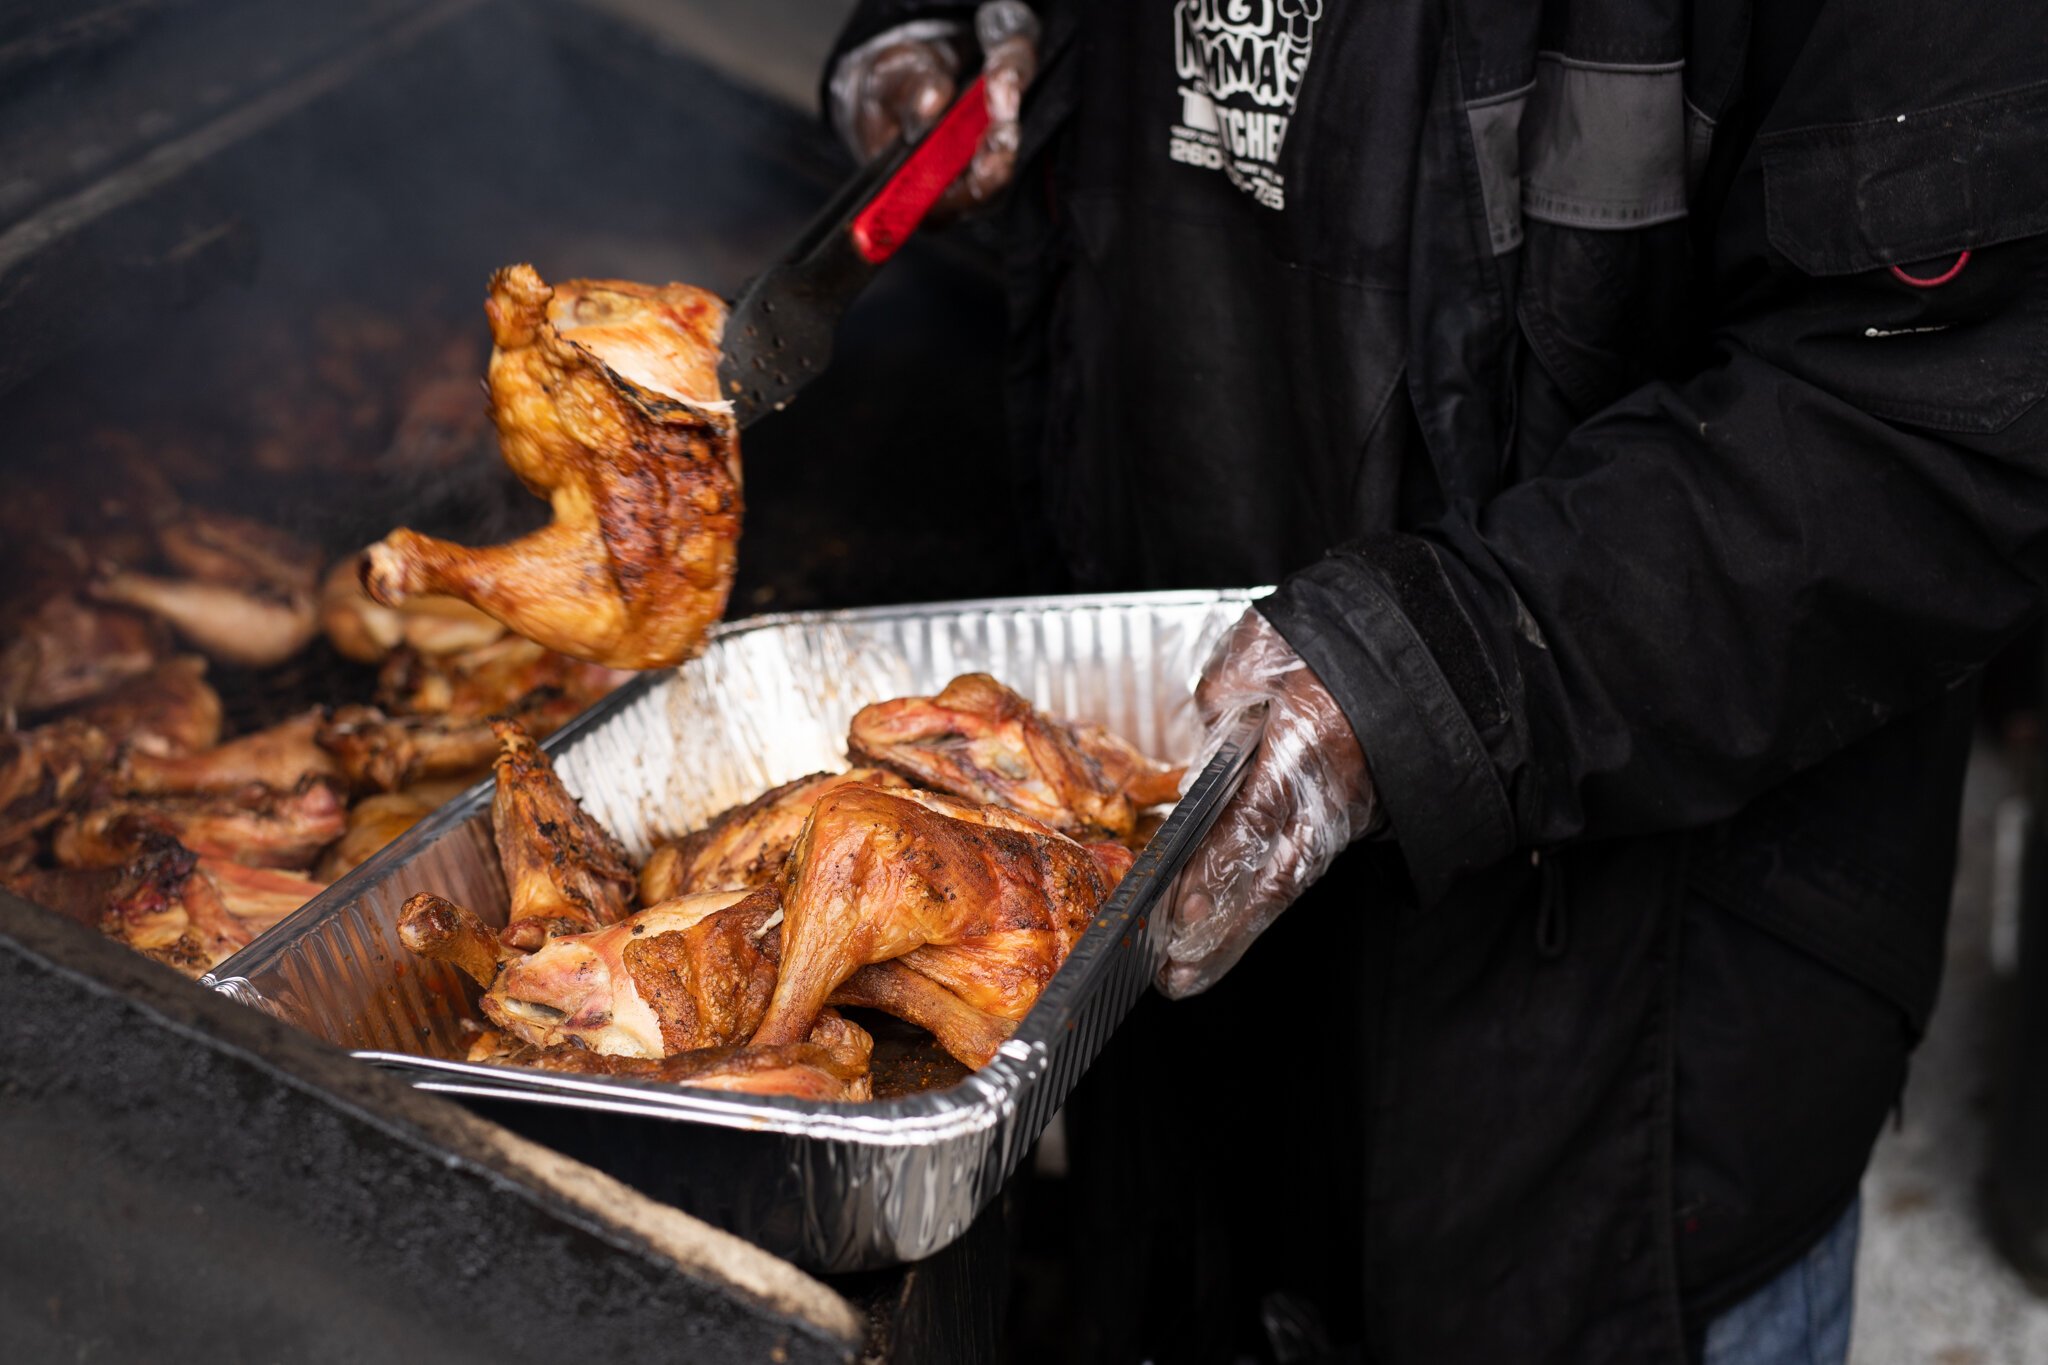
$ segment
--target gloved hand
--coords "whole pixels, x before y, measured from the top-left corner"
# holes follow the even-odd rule
[[[901,136],[916,137],[930,127],[952,102],[963,62],[952,24],[913,23],[890,30],[842,57],[830,81],[831,118],[842,137],[861,161],[872,160]],[[970,164],[933,209],[936,215],[953,216],[988,201],[1009,183],[1015,169],[1022,95],[1036,73],[1039,24],[1023,0],[989,0],[977,9],[973,30],[982,53],[989,124]]]
[[[1168,948],[1158,985],[1167,996],[1180,999],[1209,988],[1237,962],[1255,937],[1325,871],[1343,848],[1373,827],[1379,809],[1364,754],[1343,712],[1313,672],[1258,611],[1249,609],[1218,645],[1195,692],[1205,731],[1204,749],[1189,769],[1190,781],[1247,713],[1264,711],[1256,749],[1241,786],[1178,878],[1171,896]]]

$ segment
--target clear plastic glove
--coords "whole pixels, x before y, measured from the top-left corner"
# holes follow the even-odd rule
[[[1158,986],[1168,997],[1181,998],[1206,990],[1224,975],[1283,910],[1328,869],[1340,851],[1374,826],[1378,806],[1363,752],[1343,712],[1312,670],[1256,610],[1248,610],[1218,645],[1195,692],[1206,738],[1200,758],[1188,768],[1190,779],[1248,714],[1263,713],[1257,746],[1243,782],[1179,877],[1172,892],[1167,957]]]
[[[899,137],[918,137],[942,115],[953,99],[962,67],[959,26],[944,22],[919,22],[889,30],[843,56],[830,81],[831,118],[855,155],[865,162],[884,152]],[[988,201],[1010,182],[1015,170],[1022,96],[1037,71],[1039,28],[1037,18],[1023,0],[991,0],[978,6],[973,33],[980,48],[990,122],[970,164],[933,209],[935,214],[952,217]]]

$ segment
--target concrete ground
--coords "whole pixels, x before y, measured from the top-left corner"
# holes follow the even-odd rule
[[[1970,774],[1942,1000],[1913,1065],[1900,1124],[1881,1140],[1864,1187],[1865,1206],[1851,1365],[2040,1365],[2048,1360],[2048,1301],[2034,1295],[1996,1254],[1986,1237],[1981,1209],[1995,1056],[1999,1045],[1995,1007],[2001,973],[2011,970],[2009,882],[2001,879],[2001,810],[2009,847],[2016,778],[1998,753],[1981,745]]]

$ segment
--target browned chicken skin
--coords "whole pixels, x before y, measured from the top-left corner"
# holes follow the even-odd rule
[[[491,723],[502,749],[495,765],[494,834],[510,897],[510,915],[503,937],[509,945],[530,949],[558,934],[578,933],[615,923],[630,911],[637,886],[630,860],[616,839],[583,809],[561,783],[547,754],[516,721],[500,720]]]
[[[33,712],[75,703],[98,695],[121,682],[149,672],[164,654],[163,631],[144,616],[118,607],[85,602],[66,593],[48,598],[17,628],[0,653],[0,711]]]
[[[1039,714],[1023,697],[984,673],[957,677],[935,697],[902,698],[870,705],[856,714],[850,726],[848,752],[857,761],[894,769],[922,784],[977,801],[1005,805],[1066,833],[1099,831],[1123,838],[1132,832],[1138,807],[1174,797],[1179,773],[1150,762],[1129,745],[1096,728],[1078,729]]]
[[[481,1004],[486,1015],[506,1033],[533,1047],[577,1046],[604,1055],[650,1057],[745,1042],[760,1021],[774,987],[779,898],[771,889],[683,897],[646,909],[604,929],[553,938],[530,954],[515,953],[472,913],[439,897],[418,894],[407,902],[400,919],[400,942],[420,955],[449,961],[488,987]]]
[[[677,896],[707,891],[765,886],[776,880],[820,796],[851,781],[882,787],[904,787],[903,779],[882,770],[857,768],[847,772],[813,774],[773,788],[753,800],[720,813],[702,828],[656,849],[642,869],[640,879],[641,902],[648,905]]]
[[[316,742],[336,759],[352,790],[393,792],[429,780],[452,779],[483,772],[494,759],[500,747],[488,720],[437,716],[388,716],[373,706],[337,707],[316,730]],[[535,725],[537,731],[548,732],[548,727]]]
[[[488,720],[499,715],[515,718],[533,738],[544,738],[626,679],[624,673],[572,659],[518,637],[503,637],[480,647],[437,657],[403,646],[385,656],[378,689],[387,707],[351,706],[337,708],[316,733],[317,743],[333,756],[354,791],[390,792],[428,781],[474,775],[491,763],[501,748]]]
[[[278,664],[303,648],[319,629],[314,589],[319,567],[318,552],[265,525],[223,513],[186,509],[159,532],[162,556],[187,576],[173,578],[114,568],[103,574],[90,588],[95,597],[154,613],[211,658],[251,668]]]
[[[218,741],[222,726],[222,700],[205,678],[206,660],[190,654],[165,661],[143,675],[128,680],[69,714],[97,726],[135,753],[165,757],[193,754],[212,748]]]
[[[987,1064],[1016,1028],[1016,1021],[976,1008],[940,984],[924,976],[902,959],[863,966],[834,990],[829,998],[831,1004],[872,1008],[927,1030],[950,1055],[975,1070]]]
[[[163,830],[138,825],[115,836],[132,850],[105,899],[98,923],[102,932],[189,976],[198,977],[253,940],[254,936],[297,908],[319,891],[318,884],[275,871],[245,867],[227,860],[199,857]]]
[[[228,911],[257,933],[297,910],[325,888],[322,881],[275,868],[250,866],[224,858],[201,855],[197,867],[210,878]]]
[[[196,977],[247,942],[246,936],[204,879],[196,876],[197,856],[160,830],[135,830],[131,856],[122,869],[122,881],[107,903],[100,922],[102,933],[189,976]]]
[[[571,658],[519,637],[506,637],[485,646],[436,656],[408,648],[392,652],[379,672],[378,701],[388,711],[417,715],[447,715],[464,718],[546,711],[550,732],[630,678],[631,674]]]
[[[114,798],[101,801],[59,823],[51,842],[52,854],[61,865],[76,867],[103,866],[124,862],[134,854],[133,830],[148,829],[170,834],[195,853],[224,858],[255,867],[305,869],[324,846],[340,836],[346,827],[346,812],[332,784],[311,778],[292,791],[282,793],[255,785],[230,793]]]
[[[124,755],[114,774],[114,785],[130,794],[156,794],[233,791],[252,784],[291,791],[307,778],[341,778],[342,772],[334,758],[314,741],[322,719],[317,711],[196,753],[166,757],[133,750]]]
[[[618,281],[575,280],[551,290],[531,267],[519,264],[494,275],[487,307],[495,342],[488,383],[505,459],[526,485],[553,505],[548,527],[505,545],[472,549],[400,529],[368,551],[363,583],[374,600],[395,607],[422,593],[459,597],[550,649],[620,668],[668,667],[693,654],[724,607],[732,580],[741,511],[737,430],[715,384],[724,304],[708,292],[674,284],[659,289]]]
[[[335,880],[367,860],[464,789],[464,784],[424,784],[396,792],[377,793],[357,800],[350,806],[346,832],[322,855],[315,874],[326,881]]]
[[[759,1095],[784,1095],[815,1101],[863,1102],[872,1098],[871,1064],[874,1039],[857,1025],[829,1009],[822,1012],[804,1042],[772,1046],[742,1045],[695,1049],[659,1059],[613,1056],[570,1045],[541,1048],[487,1044],[481,1055],[473,1050],[470,1059],[568,1073],[620,1076],[689,1087]]]
[[[16,847],[63,816],[92,789],[92,785],[115,756],[115,743],[99,728],[81,720],[67,719],[25,731],[0,733],[0,851]]]
[[[400,609],[373,602],[362,585],[362,555],[356,555],[335,563],[322,583],[319,602],[319,623],[336,650],[348,658],[366,664],[378,664],[395,650],[406,647],[431,657],[489,646],[505,636],[505,626],[466,603],[450,597],[422,596],[411,599]]]
[[[798,1041],[833,991],[864,965],[899,958],[973,1007],[1011,1020],[1022,1018],[1110,889],[1108,876],[1087,849],[1030,818],[993,806],[979,806],[927,793],[849,785],[822,797],[788,865],[781,970],[773,1001],[753,1041],[768,1044]]]
[[[816,1067],[822,1032],[851,1027],[828,1007],[874,1008],[929,1031],[948,1053],[971,1068],[988,1065],[1032,1006],[1135,857],[1123,842],[1082,843],[1017,810],[916,789],[878,769],[813,775],[780,785],[656,852],[639,882],[647,908],[592,929],[581,899],[564,914],[561,888],[575,848],[597,852],[597,888],[630,897],[615,878],[618,845],[562,791],[542,753],[513,726],[499,726],[507,747],[498,769],[500,854],[514,898],[514,924],[496,933],[469,910],[427,893],[407,901],[399,932],[410,951],[453,963],[486,987],[482,1010],[494,1026],[476,1041],[471,1060],[840,1099],[869,1093],[864,1046],[858,1067]],[[894,716],[939,701],[976,719],[954,727],[972,773],[994,764],[998,778],[1056,810],[1092,809],[1098,818],[1072,821],[1084,831],[1106,834],[1116,821],[1099,818],[1107,800],[1172,800],[1175,775],[1107,732],[1045,720],[988,678],[967,678],[937,699],[907,699]],[[1064,764],[1080,774],[1058,789],[1046,774]],[[932,738],[928,716],[905,730]]]

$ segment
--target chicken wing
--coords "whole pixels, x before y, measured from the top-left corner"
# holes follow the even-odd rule
[[[767,1014],[753,1041],[768,1044],[799,1041],[829,996],[861,967],[930,949],[914,967],[976,1008],[1010,1019],[1022,1018],[1110,890],[1108,875],[1086,848],[1027,816],[914,790],[887,791],[857,784],[840,787],[821,798],[787,865],[781,973]]]
[[[291,791],[307,778],[342,778],[341,766],[314,739],[323,719],[316,711],[199,752],[175,756],[161,756],[137,750],[127,752],[117,766],[113,781],[120,790],[132,794],[156,794],[235,791],[252,784]]]
[[[512,946],[533,949],[555,935],[580,933],[617,922],[631,909],[637,881],[627,854],[611,833],[585,812],[560,781],[547,754],[515,720],[490,722],[502,748],[494,767],[496,783],[493,806],[494,835],[510,896],[510,915],[503,937]]]
[[[1032,939],[1012,940],[999,933],[969,944],[948,947],[929,945],[914,949],[900,958],[863,967],[833,991],[829,1004],[871,1007],[929,1031],[950,1055],[975,1070],[987,1064],[1037,997],[1035,989],[1018,999],[1011,978],[996,969],[1007,946],[1017,946],[1034,959],[1038,946]],[[1104,896],[1116,887],[1135,859],[1123,844],[1102,842],[1085,845],[1104,876]]]
[[[395,607],[422,593],[458,596],[547,648],[620,668],[670,667],[693,653],[724,608],[733,577],[741,513],[737,428],[715,382],[725,307],[713,294],[678,284],[657,288],[617,281],[575,280],[551,289],[530,266],[518,264],[493,276],[487,309],[496,346],[488,369],[491,399],[506,461],[529,488],[553,504],[550,526],[505,545],[468,548],[400,529],[367,551],[364,586],[376,601]]]
[[[813,774],[773,788],[750,802],[723,811],[702,828],[657,848],[640,871],[641,902],[649,905],[675,896],[715,890],[765,886],[776,880],[817,800],[829,791],[852,781],[886,788],[908,785],[893,773],[871,768],[857,768],[847,772]]]
[[[848,749],[854,760],[893,769],[922,784],[972,800],[1009,806],[1066,833],[1100,831],[1123,838],[1134,828],[1137,807],[1172,795],[1179,773],[1161,767],[1099,729],[1080,730],[1040,714],[1023,697],[984,673],[955,677],[937,696],[902,698],[866,706],[852,718]]]

